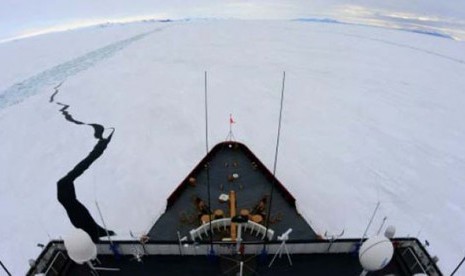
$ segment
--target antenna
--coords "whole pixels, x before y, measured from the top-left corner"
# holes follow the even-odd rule
[[[205,109],[205,132],[206,150],[207,155],[209,151],[208,130],[208,103],[207,84],[207,71],[205,71],[204,74],[204,91]]]
[[[459,269],[461,266],[465,261],[465,257],[464,257],[457,266],[452,273],[451,276],[455,275],[455,274]]]
[[[364,233],[361,238],[360,243],[362,243],[370,227],[375,216],[380,205],[380,201],[378,201],[373,213],[369,222],[366,228]]]
[[[109,233],[106,226],[105,222],[103,218],[103,216],[99,207],[97,200],[95,200],[95,203],[101,220],[104,227],[104,229],[106,233],[106,234],[111,246],[114,246],[113,241],[112,241]]]
[[[281,92],[280,111],[279,115],[278,128],[276,145],[274,162],[273,171],[273,178],[270,193],[270,198],[269,203],[266,220],[266,229],[265,233],[268,233],[269,223],[270,219],[272,202],[273,194],[275,183],[275,179],[277,163],[279,146],[280,136],[282,118],[283,104],[284,99],[285,77],[286,76],[285,71],[283,73],[282,88]],[[266,244],[268,240],[268,237],[266,237],[263,249],[263,253],[266,253]]]
[[[379,235],[382,230],[383,227],[387,219],[387,217],[386,215],[383,219],[383,220],[378,230],[376,235]]]
[[[0,265],[7,274],[9,276],[13,275],[7,270],[7,269],[1,261],[0,260]]]
[[[209,151],[208,132],[208,103],[207,82],[207,71],[205,71],[204,78],[204,85],[205,115],[205,131],[206,151],[207,156]],[[209,164],[207,159],[206,162],[205,166],[206,172],[207,189],[208,197],[208,208],[209,216],[211,216],[211,198],[210,185],[210,181]],[[213,241],[213,236],[212,225],[210,221],[209,225],[210,235],[210,254],[214,256]]]
[[[110,235],[108,230],[107,229],[104,219],[98,204],[97,200],[95,200],[95,203],[101,220],[108,239],[110,243],[110,248],[114,255],[117,259],[120,257],[120,253],[118,249],[118,245],[113,243],[113,242]]]

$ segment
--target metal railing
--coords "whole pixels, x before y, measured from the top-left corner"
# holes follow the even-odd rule
[[[56,275],[60,275],[60,272],[63,267],[68,259],[68,258],[62,251],[58,251],[55,255],[55,256],[50,263],[44,274],[49,276],[49,272],[53,272],[55,276]],[[63,262],[64,262],[63,266],[58,269],[58,271],[55,265],[59,257],[61,257]]]
[[[133,255],[135,251],[142,252],[149,255],[208,255],[210,251],[210,242],[184,241],[152,241],[142,244],[137,240],[126,240],[124,241],[114,241],[118,246],[118,252],[122,255]],[[323,254],[354,253],[358,250],[360,243],[360,239],[339,239],[334,241],[326,240],[306,240],[296,241],[290,240],[286,242],[290,254]],[[402,253],[409,252],[413,257],[415,264],[412,262],[408,263],[410,269],[418,268],[425,273],[432,276],[440,276],[442,275],[435,263],[421,243],[417,239],[411,238],[399,238],[392,240],[395,248],[399,249],[399,257],[403,258]],[[63,255],[65,251],[64,245],[62,241],[51,241],[44,250],[37,260],[35,265],[28,273],[28,275],[34,275],[48,270],[58,258],[56,252],[60,250]],[[228,255],[233,252],[237,253],[236,242],[222,242],[218,241],[213,243],[214,251],[219,255]],[[262,251],[264,241],[243,241],[243,253],[247,255],[259,255]],[[115,253],[111,250],[109,241],[101,241],[97,246],[98,255],[112,255]],[[267,248],[268,254],[274,254],[278,252],[281,243],[278,241],[272,241],[267,243]]]
[[[415,261],[413,264],[407,264],[410,271],[413,273],[418,266],[421,272],[431,276],[437,276],[442,275],[436,265],[433,259],[429,255],[419,241],[415,239],[412,240],[410,240],[399,242],[398,245],[401,249],[402,253],[401,252],[402,257],[405,257],[407,253],[411,254]]]
[[[220,218],[222,219],[217,219],[203,224],[197,228],[192,230],[189,232],[191,240],[194,241],[197,239],[202,240],[202,234],[209,238],[209,231],[219,230],[223,229],[224,230],[231,225],[231,218]],[[245,231],[249,230],[250,234],[258,236],[259,234],[262,241],[267,236],[269,241],[273,238],[274,234],[274,230],[268,229],[262,225],[249,220],[242,226]]]

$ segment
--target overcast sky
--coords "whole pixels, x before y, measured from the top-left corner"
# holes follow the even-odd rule
[[[392,16],[413,19],[422,19],[421,22],[443,20],[449,22],[465,22],[465,0],[369,0],[347,1],[325,0],[284,0],[280,1],[274,0],[263,1],[259,0],[242,1],[238,0],[223,1],[215,0],[171,0],[167,1],[153,0],[0,0],[0,41],[7,38],[31,34],[43,31],[93,24],[107,21],[128,20],[142,18],[170,18],[177,19],[191,17],[220,17],[250,19],[289,19],[301,17],[313,17],[320,16],[351,20],[381,16],[386,19]]]

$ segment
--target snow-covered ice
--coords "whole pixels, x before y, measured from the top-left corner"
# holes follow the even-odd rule
[[[277,176],[296,198],[299,210],[317,231],[339,232],[345,228],[345,237],[360,237],[377,202],[381,201],[381,207],[370,233],[375,233],[384,216],[397,227],[398,235],[417,236],[430,242],[429,252],[440,257],[439,265],[447,275],[464,255],[465,204],[463,199],[465,184],[465,110],[465,44],[450,39],[371,27],[313,22],[282,21],[201,20],[185,22],[119,25],[52,34],[0,44],[0,97],[21,82],[27,87],[15,88],[22,95],[20,103],[4,105],[0,112],[0,220],[0,260],[16,274],[24,273],[28,267],[27,260],[36,257],[41,250],[35,245],[66,234],[72,226],[56,197],[56,182],[89,152],[95,143],[92,127],[71,124],[63,119],[58,106],[48,102],[54,86],[64,80],[56,100],[71,105],[69,111],[80,121],[114,127],[116,132],[107,150],[76,183],[77,196],[99,222],[94,200],[98,200],[108,227],[126,237],[129,231],[146,232],[164,209],[167,197],[204,155],[203,73],[209,71],[210,146],[226,138],[230,112],[238,123],[234,125],[234,136],[246,144],[268,167],[272,167],[279,106],[282,71],[287,73],[283,123]],[[79,63],[92,52],[140,35],[148,34],[107,55],[93,60],[89,67]],[[45,82],[30,81],[48,70]],[[71,72],[58,76],[63,65]]]

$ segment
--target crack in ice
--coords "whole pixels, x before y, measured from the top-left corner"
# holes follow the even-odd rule
[[[67,110],[70,106],[60,102],[55,102],[55,96],[59,93],[59,89],[62,84],[61,83],[55,87],[55,91],[50,98],[50,103],[55,103],[62,107],[60,111],[67,121],[79,125],[84,125],[91,126],[94,130],[94,136],[98,141],[91,152],[70,171],[62,178],[57,183],[57,196],[58,200],[65,209],[71,222],[76,228],[80,228],[87,232],[95,243],[101,237],[106,235],[106,231],[99,225],[95,221],[87,209],[77,198],[74,185],[74,181],[84,173],[104,152],[111,140],[115,130],[114,128],[108,128],[112,130],[109,136],[105,138],[103,135],[105,128],[99,124],[89,124],[76,120]],[[110,235],[114,234],[113,230],[108,232]]]

